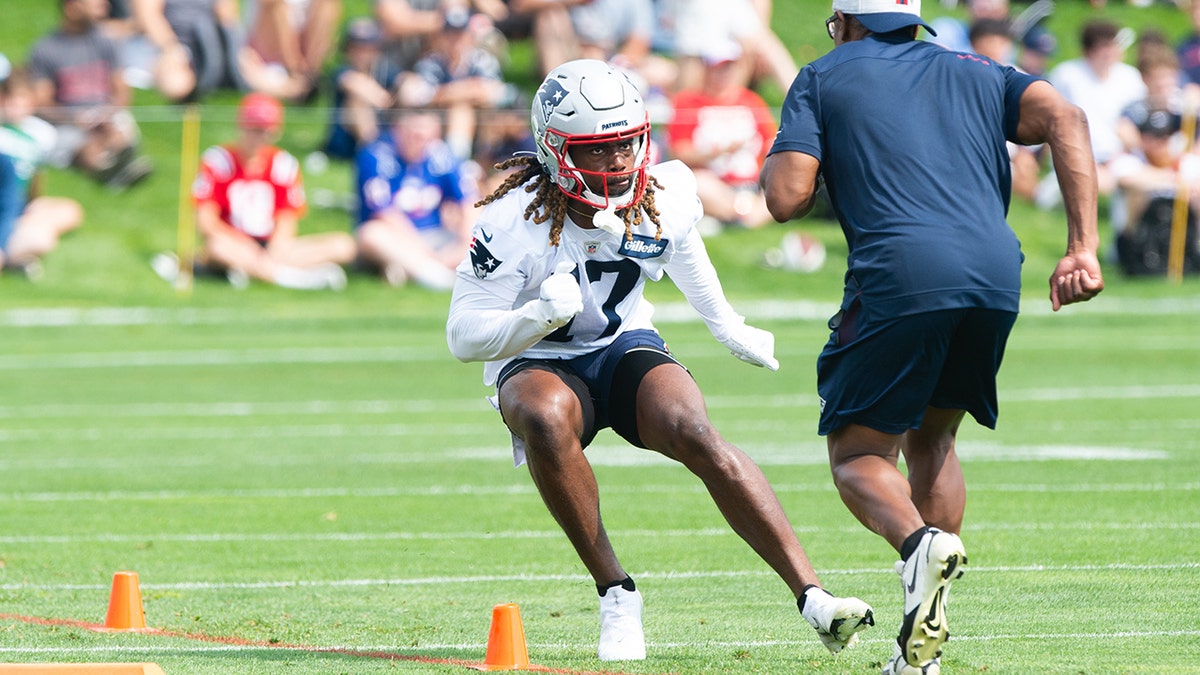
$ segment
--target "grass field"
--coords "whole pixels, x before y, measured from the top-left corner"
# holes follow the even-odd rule
[[[606,430],[589,451],[599,477],[608,529],[646,598],[647,661],[620,665],[596,662],[597,605],[590,581],[522,470],[512,469],[506,430],[484,399],[480,366],[459,364],[447,353],[443,333],[447,296],[410,289],[397,291],[359,275],[342,294],[307,294],[255,285],[242,293],[207,279],[181,297],[155,277],[146,263],[153,252],[174,246],[178,164],[178,113],[143,94],[143,132],[160,171],[144,186],[118,198],[66,172],[49,175],[49,192],[73,194],[88,207],[88,223],[47,259],[43,283],[0,275],[0,662],[157,662],[169,673],[456,673],[483,660],[493,604],[519,604],[533,662],[567,673],[877,673],[898,627],[901,599],[890,548],[852,519],[833,490],[816,421],[814,360],[839,297],[844,247],[835,225],[809,221],[763,231],[725,233],[708,244],[732,300],[755,324],[775,331],[782,370],[773,374],[738,363],[706,334],[668,283],[651,287],[661,331],[704,389],[717,428],[761,463],[828,587],[872,602],[881,621],[853,651],[831,658],[799,616],[786,589],[728,528],[699,484],[681,468],[626,446]],[[1089,304],[1049,313],[1045,280],[1063,246],[1062,216],[1016,206],[1011,217],[1026,252],[1024,307],[1000,379],[1000,429],[963,428],[960,445],[970,490],[965,539],[972,566],[954,589],[944,673],[1200,674],[1200,284],[1192,277],[1177,287],[1159,279],[1126,279],[1109,267],[1105,294]],[[762,251],[796,227],[823,239],[831,255],[820,273],[796,276],[759,266]],[[101,633],[112,577],[119,570],[138,571],[150,634]],[[827,2],[775,3],[780,30],[801,55],[828,48],[820,28]],[[8,2],[0,43],[11,56],[53,23],[53,4]],[[323,110],[291,109],[284,144],[301,155],[320,139]],[[204,106],[203,144],[228,138],[231,97]],[[1113,5],[1111,14],[1180,31],[1172,10]],[[339,165],[307,180],[312,189],[344,190],[349,172]],[[304,226],[315,229],[345,228],[345,214],[317,207]],[[1087,15],[1086,3],[1061,3],[1063,23]]]

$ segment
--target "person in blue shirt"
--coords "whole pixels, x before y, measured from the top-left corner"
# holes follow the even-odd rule
[[[453,287],[456,268],[467,254],[474,212],[472,205],[478,196],[477,171],[473,171],[452,153],[442,138],[442,122],[437,112],[416,109],[397,112],[387,132],[360,150],[355,157],[356,180],[360,207],[354,231],[362,261],[378,269],[390,285],[399,286],[410,280],[430,289],[447,290]]]
[[[80,203],[70,197],[41,194],[41,170],[48,155],[55,146],[55,127],[33,115],[34,90],[28,71],[23,67],[17,67],[0,80],[0,269],[21,270],[30,280],[37,281],[44,275],[41,257],[56,248],[62,236],[80,226],[84,219],[84,211]]]
[[[826,437],[835,485],[852,514],[899,551],[905,613],[891,659],[884,661],[884,675],[934,673],[948,632],[944,603],[950,583],[961,576],[968,558],[959,535],[965,507],[965,480],[954,449],[956,432],[966,413],[991,429],[997,420],[996,374],[1019,307],[1022,254],[1018,239],[1006,221],[1012,179],[1006,141],[1049,145],[1065,202],[1067,249],[1050,277],[1051,308],[1091,299],[1104,288],[1097,253],[1097,180],[1085,115],[1045,81],[977,55],[952,52],[915,37],[922,22],[919,0],[836,0],[826,25],[836,48],[802,69],[785,98],[780,129],[760,176],[772,217],[781,222],[805,215],[814,203],[819,182],[823,180],[849,247],[842,308],[830,321],[831,334],[817,362],[821,411],[818,432]],[[903,452],[908,475],[897,468]]]

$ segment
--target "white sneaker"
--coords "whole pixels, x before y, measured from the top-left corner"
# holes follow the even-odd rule
[[[175,252],[161,252],[152,257],[150,264],[154,272],[165,281],[173,284],[176,280],[179,274],[179,260]]]
[[[45,271],[42,262],[37,258],[32,258],[25,263],[13,266],[24,275],[27,280],[32,283],[39,283],[45,278]]]
[[[922,667],[916,667],[908,664],[898,644],[894,644],[893,657],[882,667],[882,675],[940,675],[940,663],[938,658],[935,658],[926,665]]]
[[[645,658],[645,646],[641,615],[643,606],[642,596],[639,591],[628,591],[618,585],[607,590],[605,595],[600,597],[600,612],[601,628],[597,657],[602,661],[641,660]]]
[[[248,288],[250,284],[250,277],[245,271],[238,269],[231,268],[226,271],[226,278],[229,284],[235,289],[240,291]]]
[[[347,285],[347,276],[344,269],[339,265],[335,263],[323,263],[308,269],[316,278],[315,288],[324,288],[339,292],[344,290]]]
[[[842,598],[834,596],[823,589],[811,588],[806,594],[802,615],[816,631],[821,641],[831,653],[837,654],[845,648],[854,647],[858,641],[858,633],[874,625],[873,610],[868,604],[857,598]]]
[[[967,559],[962,541],[957,535],[930,527],[912,555],[906,560],[896,564],[905,594],[905,613],[898,640],[905,661],[918,669],[927,666],[942,654],[941,646],[949,637],[946,616],[946,601],[950,584],[963,575]]]

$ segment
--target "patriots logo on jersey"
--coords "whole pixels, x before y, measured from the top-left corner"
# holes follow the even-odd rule
[[[652,236],[634,234],[632,240],[623,239],[618,252],[623,255],[635,258],[646,259],[661,256],[669,243],[668,239],[657,240]]]
[[[492,254],[478,237],[474,237],[470,245],[470,253],[473,270],[477,278],[483,279],[501,265],[502,261],[498,259]]]
[[[551,114],[558,105],[568,93],[557,80],[551,79],[543,83],[536,95],[536,101],[541,112],[544,121],[548,121]]]

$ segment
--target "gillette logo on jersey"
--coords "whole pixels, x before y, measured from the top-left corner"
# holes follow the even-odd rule
[[[656,240],[651,236],[634,234],[632,240],[623,239],[618,251],[623,255],[634,258],[645,259],[661,256],[670,241],[666,239]]]

